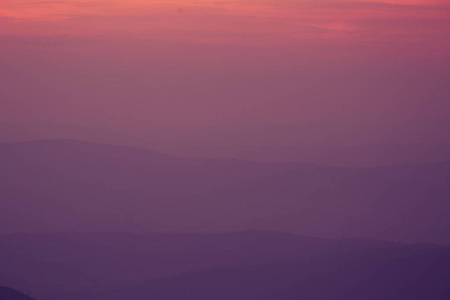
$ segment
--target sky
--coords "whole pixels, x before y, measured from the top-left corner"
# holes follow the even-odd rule
[[[277,0],[163,0],[159,1],[129,0],[77,0],[57,1],[1,0],[0,8],[0,118],[4,123],[23,124],[70,124],[84,126],[99,126],[131,132],[159,129],[164,135],[164,128],[191,126],[195,130],[212,128],[262,126],[269,124],[309,127],[301,138],[314,142],[317,135],[326,136],[333,143],[342,138],[349,142],[390,142],[401,139],[416,142],[450,142],[449,136],[443,128],[450,123],[450,1],[394,0],[378,1],[356,0]]]

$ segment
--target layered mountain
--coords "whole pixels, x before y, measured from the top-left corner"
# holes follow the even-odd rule
[[[338,238],[372,238],[408,242],[450,243],[450,185],[450,162],[419,165],[401,165],[371,168],[341,168],[289,163],[263,163],[231,159],[216,160],[193,158],[181,158],[137,148],[97,144],[68,140],[50,140],[22,143],[0,144],[0,181],[2,208],[0,219],[1,232],[86,231],[152,231],[209,232],[263,229],[287,231],[314,236]]]
[[[1,232],[34,231],[94,230],[145,230],[171,228],[180,228],[177,222],[185,216],[195,216],[196,198],[205,199],[205,194],[218,190],[248,183],[254,180],[295,169],[298,165],[257,163],[230,159],[214,160],[174,157],[143,149],[90,143],[70,140],[50,140],[22,143],[0,144],[0,198],[4,206],[0,218]]]
[[[208,270],[190,273],[168,278],[158,279],[107,289],[95,289],[64,296],[68,300],[112,300],[139,299],[173,300],[192,299],[245,300],[249,299],[268,300],[289,300],[296,299],[319,300],[423,300],[444,300],[450,298],[450,289],[447,282],[450,277],[450,252],[446,251],[407,249],[383,250],[358,255],[290,264],[275,264]]]
[[[109,144],[124,144],[131,146],[155,149],[161,152],[182,156],[207,157],[234,157],[243,159],[274,162],[307,162],[335,166],[357,167],[368,166],[384,166],[402,163],[419,164],[450,160],[450,144],[440,141],[416,143],[405,139],[405,123],[396,128],[400,137],[389,142],[377,139],[372,135],[363,134],[358,140],[358,144],[351,143],[350,132],[358,131],[356,124],[347,124],[343,129],[329,124],[304,125],[274,124],[264,124],[249,126],[216,126],[180,125],[151,127],[146,130],[130,131],[94,126],[84,126],[60,123],[15,124],[0,122],[0,142],[9,142],[65,138],[99,142]],[[449,125],[445,121],[438,126],[435,124],[443,121],[433,120],[433,128],[442,128],[442,134]],[[414,123],[411,132],[417,132],[417,127]],[[387,130],[392,131],[393,126],[387,126]],[[427,136],[424,131],[421,136]]]
[[[242,232],[208,234],[166,233],[133,234],[125,233],[79,233],[15,234],[0,236],[0,284],[17,287],[27,287],[37,299],[173,299],[193,299],[209,297],[213,299],[242,299],[245,295],[252,299],[265,299],[262,294],[272,295],[272,299],[285,299],[282,292],[278,298],[273,294],[281,289],[293,290],[297,293],[319,293],[321,289],[337,292],[337,284],[343,284],[343,297],[351,292],[352,285],[363,291],[367,289],[374,291],[391,280],[386,289],[392,288],[398,292],[405,288],[430,289],[425,285],[411,284],[414,278],[422,278],[436,283],[437,292],[442,293],[441,281],[448,280],[449,247],[426,244],[409,245],[364,239],[333,240],[301,236],[289,233],[256,231],[240,231]],[[375,275],[373,285],[367,285],[371,279]],[[388,276],[385,281],[381,281],[382,276]]]

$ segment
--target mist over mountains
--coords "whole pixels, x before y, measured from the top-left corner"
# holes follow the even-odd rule
[[[263,163],[232,159],[205,159],[176,157],[138,148],[99,144],[70,140],[46,140],[32,142],[0,144],[0,158],[2,167],[0,171],[3,208],[0,219],[2,233],[64,231],[135,231],[222,232],[259,229],[285,231],[314,236],[338,238],[354,238],[365,237],[404,242],[428,242],[449,244],[450,222],[449,186],[450,162],[366,168],[340,168],[309,164],[285,163]]]
[[[140,299],[180,300],[190,299],[245,300],[293,300],[373,300],[447,300],[450,296],[450,218],[450,161],[370,167],[334,167],[310,163],[260,162],[237,159],[215,159],[175,156],[140,148],[64,139],[0,144],[0,198],[2,205],[0,213],[0,285],[9,287],[0,290],[0,300],[31,300],[15,290],[26,291],[36,300],[111,300]]]
[[[5,143],[36,140],[59,139],[72,139],[107,144],[138,147],[183,157],[222,158],[236,158],[255,161],[278,162],[315,163],[329,166],[350,167],[363,167],[386,166],[398,164],[419,164],[446,161],[450,160],[450,148],[448,132],[443,129],[450,126],[449,121],[432,119],[426,122],[418,129],[416,123],[386,124],[361,124],[349,122],[344,124],[319,123],[315,124],[280,124],[230,125],[174,124],[170,125],[156,124],[152,126],[132,128],[112,128],[105,126],[97,126],[44,123],[28,124],[0,123],[0,141]],[[440,133],[430,132],[439,128]]]
[[[113,0],[66,0],[62,1],[0,0],[0,300],[450,300],[450,55],[450,0],[231,0]]]
[[[342,258],[328,261],[261,266],[249,266],[232,269],[216,269],[173,277],[150,281],[140,284],[135,284],[105,291],[91,291],[83,293],[78,293],[65,299],[89,299],[93,300],[108,299],[149,299],[168,299],[172,300],[191,299],[265,299],[281,299],[285,300],[296,299],[324,300],[329,299],[364,299],[371,300],[404,299],[447,299],[450,295],[448,284],[449,271],[450,267],[448,253],[442,256],[434,252],[396,257],[389,253],[349,258]]]
[[[151,233],[144,234],[108,233],[13,234],[0,236],[0,257],[5,258],[0,260],[0,282],[20,289],[26,287],[36,299],[100,300],[113,299],[164,299],[168,300],[189,299],[307,299],[315,300],[336,299],[382,299],[422,299],[445,300],[450,294],[448,280],[450,273],[450,251],[448,247],[425,244],[409,245],[364,239],[330,240],[278,232],[246,231],[217,234]]]

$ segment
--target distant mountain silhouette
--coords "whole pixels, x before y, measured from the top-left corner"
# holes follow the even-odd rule
[[[0,214],[0,232],[87,231],[173,231],[208,232],[249,230],[254,229],[286,231],[315,236],[339,238],[363,237],[408,242],[429,242],[450,244],[450,185],[450,162],[370,168],[335,168],[316,165],[281,163],[262,163],[232,159],[217,159],[181,158],[137,148],[97,144],[70,140],[50,140],[22,143],[0,144],[0,184],[2,207]]]
[[[258,180],[252,183],[216,196],[217,203],[227,204],[215,209],[221,210],[223,224],[227,219],[242,220],[242,225],[256,228],[296,232],[316,236],[341,237],[367,237],[399,241],[415,242],[420,241],[450,244],[450,228],[450,187],[448,183],[450,179],[450,162],[445,162],[417,166],[405,165],[371,168],[319,168],[312,170],[299,170]]]
[[[425,247],[416,248],[380,249],[357,255],[335,257],[330,259],[311,260],[298,263],[283,264],[258,265],[206,270],[165,278],[150,280],[145,282],[126,284],[119,287],[96,289],[64,295],[65,300],[119,300],[128,299],[183,300],[188,299],[205,300],[209,299],[222,300],[291,300],[296,299],[319,300],[445,300],[450,298],[450,289],[448,282],[450,275],[450,252],[446,250],[429,249]]]
[[[381,249],[403,249],[407,245],[371,240],[332,240],[301,236],[288,233],[255,231],[243,231],[239,232],[216,234],[158,233],[145,234],[109,233],[64,233],[42,234],[17,234],[0,236],[0,282],[12,282],[19,277],[22,283],[30,287],[36,297],[42,299],[68,292],[90,288],[108,288],[113,285],[120,286],[124,284],[212,268],[227,268],[248,265],[275,264],[286,264],[317,260],[330,259],[334,257],[355,255]],[[439,249],[443,247],[431,247]]]
[[[419,164],[444,161],[450,160],[450,144],[441,142],[437,139],[428,143],[416,143],[407,141],[388,143],[374,140],[366,137],[357,141],[362,145],[348,145],[339,138],[339,133],[350,132],[355,129],[355,125],[350,125],[346,128],[340,130],[325,124],[317,131],[330,134],[327,138],[316,140],[317,135],[306,134],[314,129],[306,125],[272,124],[264,124],[252,126],[245,126],[241,125],[233,127],[223,126],[218,127],[210,126],[174,126],[170,129],[160,130],[154,128],[140,132],[122,131],[116,131],[110,128],[57,123],[37,124],[15,124],[0,122],[0,142],[9,142],[66,138],[100,142],[110,144],[125,144],[131,146],[147,148],[182,156],[211,157],[233,157],[251,160],[279,162],[298,162],[305,163],[310,162],[333,166],[357,167],[368,166],[384,166],[403,163],[408,164]],[[304,140],[315,141],[310,146]],[[440,128],[447,128],[446,124],[441,124]],[[402,134],[408,131],[401,127]],[[410,131],[418,131],[416,127]]]
[[[69,140],[49,140],[23,143],[0,144],[0,196],[5,209],[0,214],[0,227],[2,232],[32,231],[91,230],[126,230],[143,228],[143,230],[179,227],[173,223],[179,221],[183,215],[193,216],[196,208],[192,199],[215,190],[237,186],[268,175],[279,174],[298,167],[298,165],[257,163],[232,159],[211,160],[192,158],[180,158],[138,148],[106,145]],[[11,214],[10,211],[20,211],[20,214]],[[41,216],[47,216],[43,222]]]
[[[11,288],[7,287],[0,286],[0,300],[33,300],[32,298],[22,293]]]

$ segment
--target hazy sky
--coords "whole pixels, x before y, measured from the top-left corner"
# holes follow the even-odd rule
[[[205,126],[278,123],[299,124],[328,124],[339,127],[365,126],[372,135],[375,127],[395,123],[397,127],[408,124],[408,128],[427,126],[427,138],[439,135],[449,118],[450,100],[450,1],[393,0],[379,1],[353,0],[276,0],[164,0],[160,1],[128,0],[69,0],[63,1],[1,0],[0,5],[0,117],[4,122],[21,123],[64,123],[105,126],[113,128],[149,128],[158,124],[198,124]]]

